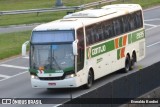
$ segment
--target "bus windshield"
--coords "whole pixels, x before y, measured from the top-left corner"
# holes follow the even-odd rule
[[[49,43],[62,42],[60,43],[65,42],[70,42],[74,41],[74,31],[72,30],[55,30],[51,31],[33,31],[32,34],[31,42],[34,44],[47,43]]]
[[[49,69],[58,70],[63,70],[71,68],[75,67],[74,66],[74,56],[72,50],[72,44],[62,44],[58,45],[32,45],[31,48],[32,51],[31,56],[31,67],[37,69],[42,66],[46,69],[44,70],[51,70]]]
[[[40,67],[44,67],[45,70],[65,70],[69,69],[74,68],[74,58],[72,45],[73,39],[73,31],[49,31],[41,32],[37,31],[39,32],[33,32],[32,34],[32,38],[31,43],[32,41],[31,50],[31,68],[36,69],[37,69]]]

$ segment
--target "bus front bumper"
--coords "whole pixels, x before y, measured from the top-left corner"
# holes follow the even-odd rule
[[[80,85],[81,84],[78,85],[77,77],[72,77],[74,78],[70,78],[61,80],[45,80],[35,79],[31,78],[31,83],[33,88],[70,88],[79,87]]]

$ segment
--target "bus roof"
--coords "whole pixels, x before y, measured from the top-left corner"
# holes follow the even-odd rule
[[[131,13],[138,10],[142,10],[141,6],[137,4],[117,4],[113,5],[109,5],[105,6],[100,9],[90,9],[78,12],[64,16],[64,18],[44,24],[40,25],[33,29],[33,31],[37,31],[54,30],[71,30],[76,29],[83,26],[84,25],[86,26],[92,24],[92,23],[96,23],[104,20],[113,18],[118,16],[123,15],[130,13]]]

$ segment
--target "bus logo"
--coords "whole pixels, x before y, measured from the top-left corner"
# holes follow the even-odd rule
[[[92,55],[95,56],[100,54],[106,51],[106,46],[104,45],[102,45],[94,49],[92,49]]]

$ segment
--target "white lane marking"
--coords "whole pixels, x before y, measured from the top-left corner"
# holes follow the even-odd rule
[[[157,25],[149,24],[145,23],[144,25],[148,26],[157,27]]]
[[[16,58],[9,59],[2,62],[0,62],[0,64],[9,62],[10,61],[16,60],[22,57],[14,57]]]
[[[27,73],[29,71],[25,71],[20,73],[19,73],[10,77],[6,78],[0,80],[0,82],[8,79],[13,78],[20,75]]]
[[[157,27],[152,27],[144,30],[147,31],[152,30],[152,29],[160,27],[160,25],[155,26]]]
[[[29,56],[25,57],[23,57],[21,58],[29,59]]]
[[[0,66],[5,67],[15,68],[22,69],[26,69],[27,71],[28,67],[17,66],[5,64],[1,64]]]
[[[144,30],[147,31],[148,31],[153,29],[157,27],[152,27]]]
[[[6,75],[1,74],[0,73],[0,77],[7,78],[11,77]]]
[[[154,43],[150,45],[146,46],[148,48],[158,44],[160,44],[160,40],[159,42]]]
[[[143,21],[155,21],[160,20],[159,18],[152,18],[154,19],[149,19]]]
[[[58,107],[64,105],[62,104],[57,104],[52,107]],[[64,101],[64,103],[65,103],[65,102]]]

